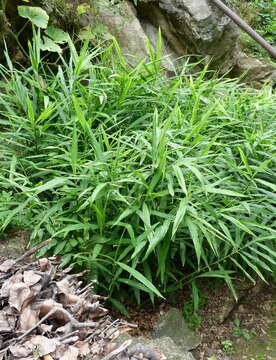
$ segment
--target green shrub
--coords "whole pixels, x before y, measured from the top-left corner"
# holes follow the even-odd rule
[[[151,59],[149,63],[142,62],[132,69],[127,65],[116,43],[104,51],[90,51],[86,43],[78,53],[71,41],[69,59],[60,56],[61,64],[48,65],[40,60],[39,43],[38,38],[30,49],[32,68],[16,70],[9,60],[9,68],[0,67],[3,91],[0,95],[0,167],[0,186],[5,202],[0,208],[1,231],[5,231],[19,216],[32,230],[32,242],[38,242],[50,236],[54,239],[47,249],[48,253],[63,255],[63,264],[91,270],[91,277],[96,277],[103,293],[122,297],[130,285],[139,303],[142,291],[148,293],[152,301],[160,292],[165,295],[192,281],[195,290],[197,277],[223,277],[233,292],[232,277],[236,274],[244,275],[253,281],[255,276],[265,279],[275,268],[275,176],[275,100],[269,88],[258,92],[240,87],[233,81],[217,79],[205,70],[193,77],[188,74],[188,66],[184,67],[182,73],[169,80],[164,77],[160,68],[160,49],[155,53],[150,49]],[[118,298],[111,301],[119,307]]]

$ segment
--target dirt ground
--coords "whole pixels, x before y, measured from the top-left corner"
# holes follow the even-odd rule
[[[136,304],[126,306],[131,316],[125,320],[139,325],[136,335],[149,335],[151,329],[157,320],[160,313],[167,310],[172,306],[177,307],[186,314],[186,320],[201,336],[201,345],[192,352],[196,360],[276,360],[276,284],[267,286],[264,282],[259,282],[254,286],[245,282],[236,283],[240,299],[236,302],[225,284],[212,281],[206,281],[201,284],[201,296],[200,300],[201,306],[196,317],[193,313],[189,290],[183,291],[167,302],[153,305],[145,301],[139,308]],[[0,259],[16,257],[25,251],[29,232],[19,231],[9,236],[9,240],[0,239]],[[111,314],[115,318],[123,316],[115,310],[111,308]]]
[[[211,282],[203,285],[202,295],[204,299],[203,304],[198,313],[197,321],[200,322],[195,329],[201,336],[201,345],[192,352],[196,360],[276,360],[276,346],[275,342],[276,338],[275,328],[276,316],[276,288],[262,283],[257,283],[257,285],[248,289],[239,290],[240,298],[237,303],[224,283],[213,287]],[[148,304],[139,308],[135,305],[126,307],[131,315],[127,320],[139,325],[135,334],[148,336],[160,313],[169,309],[171,305],[165,302],[154,306]],[[178,302],[172,305],[178,307],[181,311],[191,303],[189,291],[177,295]],[[192,320],[186,314],[186,319],[191,326],[196,325],[191,313]],[[118,316],[118,312],[114,311],[114,316]]]

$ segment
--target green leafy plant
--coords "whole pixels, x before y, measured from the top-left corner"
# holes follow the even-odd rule
[[[202,320],[200,314],[199,316],[198,311],[204,304],[206,297],[201,294],[196,283],[196,281],[192,281],[191,284],[191,300],[185,302],[183,306],[183,315],[185,318],[187,322],[189,328],[194,329],[200,324]]]
[[[241,337],[241,336],[246,340],[250,340],[253,336],[253,334],[242,329],[241,326],[241,322],[239,318],[235,318],[234,321],[234,327],[232,331],[232,336],[237,337]]]
[[[234,352],[233,344],[231,340],[223,340],[225,341],[221,341],[221,344],[223,348],[223,351],[227,354],[233,354]]]
[[[38,35],[33,28],[34,40],[35,38],[34,45],[38,44],[39,51],[44,51],[61,53],[62,49],[59,44],[67,43],[69,39],[69,35],[61,29],[52,26],[48,26],[49,17],[46,11],[39,7],[29,6],[18,6],[18,12],[20,16],[28,19],[32,24],[36,26],[39,30]],[[40,36],[40,29],[45,29],[45,34],[43,37],[43,41],[41,41]],[[32,53],[30,51],[30,56]]]
[[[139,304],[142,294],[147,294],[153,302],[157,296],[171,293],[187,284],[194,284],[197,278],[223,278],[235,296],[232,277],[242,273],[253,282],[256,275],[267,282],[275,267],[274,191],[275,187],[275,98],[268,88],[258,92],[243,88],[233,81],[216,78],[205,69],[194,76],[189,75],[190,65],[184,66],[180,74],[169,80],[164,75],[160,64],[162,45],[160,33],[156,52],[149,46],[150,62],[142,61],[134,67],[129,66],[124,58],[116,41],[105,50],[98,48],[90,49],[87,42],[78,50],[68,38],[69,54],[59,54],[59,63],[49,65],[40,59],[41,39],[37,30],[30,48],[31,68],[16,70],[6,53],[8,67],[0,66],[4,89],[0,94],[0,189],[9,195],[0,210],[1,232],[7,231],[18,216],[32,229],[31,242],[36,243],[51,236],[54,240],[39,255],[58,254],[63,256],[63,265],[90,269],[90,277],[98,279],[100,291],[109,295],[113,304],[127,313],[120,301],[129,297],[129,288]],[[197,286],[193,285],[193,309],[199,305]]]

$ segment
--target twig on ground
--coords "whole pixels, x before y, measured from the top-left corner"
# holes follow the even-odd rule
[[[19,258],[15,259],[15,264],[17,264],[22,261],[26,258],[32,255],[37,251],[43,247],[49,244],[52,240],[52,238],[50,238],[30,249],[25,253],[21,256]]]
[[[128,347],[129,347],[132,342],[132,340],[127,340],[116,349],[111,352],[101,359],[102,360],[111,360],[116,356],[122,352]]]

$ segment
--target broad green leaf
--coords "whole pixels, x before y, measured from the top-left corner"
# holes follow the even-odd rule
[[[121,213],[118,218],[114,223],[113,225],[112,223],[112,227],[116,226],[120,222],[125,218],[132,214],[138,210],[138,207],[134,207],[132,208],[128,208]]]
[[[53,237],[57,237],[56,236],[64,233],[65,235],[63,236],[67,236],[68,233],[73,231],[84,230],[93,230],[97,229],[97,226],[92,224],[72,224],[74,225],[70,225],[66,226],[54,234]]]
[[[139,282],[134,280],[122,278],[118,278],[117,281],[125,284],[129,286],[130,287],[134,287],[138,289],[148,293],[152,293],[148,288]]]
[[[221,217],[222,216],[227,219],[236,226],[246,232],[254,236],[254,233],[246,226],[237,219],[231,216],[229,216],[225,214],[221,213]]]
[[[78,156],[78,136],[76,126],[76,124],[74,124],[74,128],[73,130],[72,137],[71,154],[71,163],[72,169],[74,174],[76,174],[77,170]]]
[[[264,180],[258,179],[256,179],[256,181],[270,188],[275,192],[276,192],[276,185],[270,182]]]
[[[244,271],[245,276],[255,285],[256,282],[252,277],[244,268],[237,260],[232,257],[230,257],[231,261],[240,269],[242,270],[243,273]]]
[[[146,246],[147,242],[145,239],[144,241],[140,241],[135,247],[134,251],[131,257],[131,259],[135,258],[144,248]]]
[[[249,267],[254,270],[259,277],[265,282],[267,283],[267,282],[262,273],[256,265],[252,263],[252,261],[248,259],[247,258],[245,252],[244,254],[240,253],[241,258],[242,258]]]
[[[41,50],[46,51],[53,52],[62,53],[62,51],[61,47],[57,44],[51,39],[49,37],[43,36],[43,43],[41,45]]]
[[[152,252],[162,240],[166,235],[168,231],[171,222],[169,221],[171,220],[165,220],[163,224],[156,228],[153,234],[153,236],[142,262],[145,261]]]
[[[27,6],[18,6],[18,12],[21,17],[29,19],[33,24],[40,28],[46,29],[48,24],[49,18],[49,17],[45,10],[44,11],[41,7]]]
[[[45,32],[48,36],[49,37],[56,43],[64,43],[68,42],[69,36],[69,34],[65,32],[61,29],[51,26],[49,26],[45,31]]]

